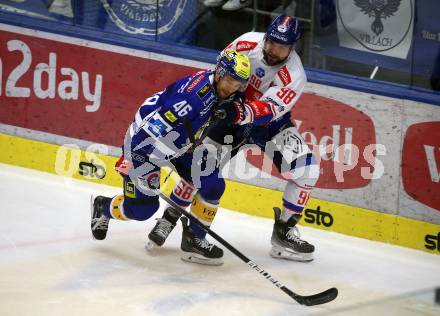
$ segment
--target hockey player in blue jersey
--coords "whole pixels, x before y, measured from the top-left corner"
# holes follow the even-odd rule
[[[202,139],[208,126],[215,124],[216,109],[228,107],[240,90],[244,90],[250,75],[250,63],[248,57],[233,50],[229,50],[220,56],[214,71],[204,71],[182,78],[163,90],[146,99],[139,109],[127,131],[123,148],[123,154],[115,166],[123,178],[123,194],[111,198],[102,196],[92,197],[91,206],[92,217],[91,228],[94,239],[105,240],[110,219],[144,221],[151,217],[159,208],[159,199],[157,192],[160,181],[160,167],[169,166],[176,170],[181,177],[191,182],[192,156],[184,153],[193,150]],[[185,225],[183,235],[182,250],[190,256],[195,252],[201,252],[215,263],[216,258],[221,258],[223,254],[221,249],[211,244],[204,238],[200,238]],[[199,193],[206,201],[217,201],[220,197],[217,192],[201,189]],[[204,177],[218,177],[215,173]]]
[[[225,50],[234,49],[249,57],[251,64],[251,78],[244,92],[245,98],[241,104],[235,104],[227,109],[235,119],[224,120],[210,130],[204,142],[218,148],[216,153],[223,152],[223,148],[229,146],[232,150],[230,155],[225,155],[220,165],[238,153],[242,145],[257,145],[265,154],[265,159],[269,158],[286,181],[282,201],[282,209],[274,208],[275,221],[271,239],[272,247],[270,253],[271,257],[300,261],[313,261],[314,246],[301,238],[296,225],[301,217],[310,194],[320,175],[319,161],[315,157],[296,127],[292,124],[290,116],[291,110],[301,95],[306,83],[306,75],[300,59],[293,48],[300,36],[299,22],[296,18],[280,14],[269,26],[266,32],[249,32],[235,39]],[[193,184],[183,179],[174,188],[171,198],[183,208],[191,205],[191,212],[208,226],[213,222],[219,202],[206,201],[197,191]],[[149,234],[147,244],[153,242],[161,247],[175,225],[165,222],[169,220],[174,224],[177,218],[172,219],[173,209],[167,208],[162,218]],[[201,185],[202,190],[223,191],[224,181],[218,177],[217,181],[203,181]],[[193,228],[201,238],[205,233],[192,224]],[[231,109],[241,108],[241,115],[237,116]],[[196,259],[191,260],[202,264],[207,261]]]

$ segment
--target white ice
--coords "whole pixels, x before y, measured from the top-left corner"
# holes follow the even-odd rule
[[[181,226],[177,227],[164,246],[152,255],[143,250],[146,235],[155,223],[154,217],[145,222],[127,222],[111,221],[107,239],[103,241],[92,240],[90,230],[89,195],[98,193],[110,196],[120,192],[115,188],[0,164],[0,316],[34,315],[43,316],[130,315],[305,315],[326,313],[344,307],[440,285],[440,256],[305,227],[300,228],[303,236],[317,247],[315,260],[309,264],[273,259],[268,255],[273,221],[221,209],[212,228],[219,234],[292,290],[301,294],[311,294],[334,286],[339,289],[339,297],[332,303],[314,307],[301,306],[229,252],[225,251],[224,264],[218,267],[195,265],[180,260],[180,246]]]

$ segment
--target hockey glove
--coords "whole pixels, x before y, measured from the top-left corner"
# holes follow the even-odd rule
[[[264,125],[270,122],[275,116],[275,112],[274,107],[270,102],[258,100],[251,101],[246,101],[242,103],[237,101],[233,101],[223,106],[216,110],[216,116],[233,124],[243,125],[246,124],[251,124],[259,126]]]
[[[244,119],[244,115],[245,110],[244,109],[244,105],[237,101],[233,101],[231,102],[226,104],[214,110],[214,115],[222,120],[224,120],[229,123],[232,124],[240,124]]]

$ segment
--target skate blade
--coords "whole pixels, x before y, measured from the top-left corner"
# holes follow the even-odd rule
[[[155,250],[156,249],[160,248],[160,246],[158,245],[153,241],[149,239],[148,239],[146,243],[145,244],[145,249],[147,252],[151,252]]]
[[[270,256],[274,258],[279,258],[293,261],[304,262],[308,262],[313,261],[314,257],[313,258],[313,253],[299,253],[294,251],[290,249],[282,248],[273,246],[270,252]]]
[[[200,264],[204,265],[208,265],[217,266],[224,264],[221,258],[213,259],[211,258],[207,258],[197,254],[193,253],[185,253],[184,251],[184,253],[181,257],[182,260],[187,262]]]
[[[91,220],[93,219],[94,203],[94,201],[96,197],[95,195],[91,195],[90,198],[90,214]]]
[[[90,218],[92,223],[93,219],[94,205],[94,201],[96,197],[97,196],[92,194],[90,197]],[[92,239],[94,240],[98,240],[94,235],[92,230]]]

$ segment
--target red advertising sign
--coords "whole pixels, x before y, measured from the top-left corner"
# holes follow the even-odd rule
[[[196,71],[197,69],[180,65],[117,53],[94,48],[8,32],[0,31],[0,122],[7,124],[120,147],[127,128],[140,104],[150,95],[163,89],[177,79]]]
[[[371,181],[377,162],[376,157],[376,141],[374,124],[369,116],[351,106],[330,98],[304,93],[292,110],[292,120],[303,137],[313,150],[316,156],[321,159],[321,167],[322,173],[317,184],[318,188],[335,189],[345,189],[360,188],[365,186]],[[262,156],[248,156],[248,160],[256,166],[261,167],[263,163]],[[273,166],[272,174],[282,178]]]
[[[139,105],[150,95],[165,88],[170,83],[199,69],[166,62],[143,58],[91,47],[4,31],[0,31],[0,64],[1,68],[0,93],[0,122],[2,123],[115,146],[120,146],[126,131]],[[372,120],[362,112],[350,106],[328,98],[304,93],[292,111],[292,118],[299,131],[321,159],[322,174],[317,185],[322,188],[337,189],[359,188],[367,185],[375,168],[375,132]],[[249,157],[250,161],[257,166],[261,165],[262,157]]]
[[[430,207],[440,211],[440,122],[427,122],[411,125],[406,132],[402,152],[402,177],[403,187],[406,193],[416,200]]]

